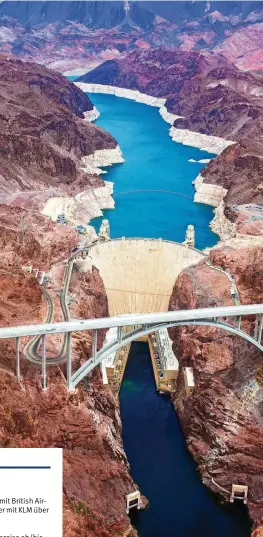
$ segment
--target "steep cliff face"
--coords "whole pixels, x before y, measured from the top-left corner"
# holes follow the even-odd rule
[[[1,370],[0,387],[0,447],[63,447],[64,454],[64,537],[75,537],[77,533],[82,537],[121,537],[132,528],[125,513],[125,495],[134,490],[134,485],[129,475],[126,457],[123,450],[118,406],[108,387],[103,385],[99,368],[73,392],[69,393],[66,387],[64,367],[48,367],[48,389],[44,393],[41,387],[41,374],[40,367],[25,360],[22,351],[27,339],[21,340],[21,360],[22,382],[18,383],[15,376],[15,340],[0,340],[0,366]],[[9,245],[9,252],[5,249],[1,250],[0,263],[0,277],[1,291],[0,310],[1,326],[8,326],[44,322],[47,314],[47,306],[42,296],[41,287],[32,275],[24,273],[19,267],[18,259],[36,262],[29,243],[24,241],[22,255],[13,240],[13,232],[1,226],[1,240]],[[69,292],[76,298],[71,310],[74,317],[85,318],[108,315],[108,307],[104,287],[98,272],[95,268],[92,273],[84,273],[73,270]],[[73,335],[74,369],[91,355],[91,334],[84,332]],[[53,262],[61,255],[60,245],[54,242],[52,256],[49,252],[48,234],[39,226],[36,230],[35,244],[42,231],[42,246],[40,254]],[[60,345],[60,340],[48,338],[46,353],[57,352]],[[64,255],[71,246],[72,235],[64,233]],[[49,290],[55,304],[55,320],[61,319],[52,286]],[[103,334],[99,334],[98,344],[102,344]],[[34,255],[37,249],[33,246]],[[53,229],[54,237],[57,230]],[[63,226],[53,225],[58,228]]]
[[[203,481],[216,492],[229,499],[232,483],[248,484],[249,488],[249,509],[251,517],[256,521],[262,517],[263,507],[263,382],[262,353],[243,339],[210,327],[185,327],[171,330],[175,353],[180,361],[180,379],[174,401],[181,418],[189,449],[198,462]],[[197,266],[184,270],[177,279],[170,302],[170,309],[194,308],[233,304],[230,292],[230,285],[226,276],[210,267],[204,262],[200,262]],[[211,251],[210,259],[213,264],[229,271],[235,280],[239,293],[241,303],[262,303],[263,297],[262,272],[263,249],[253,247],[244,249],[233,250],[228,248]],[[183,366],[192,366],[196,385],[193,393],[187,400],[184,394],[182,380],[182,370]],[[242,326],[247,331],[253,332],[254,321],[244,320]]]
[[[83,113],[92,109],[92,104],[87,96],[61,75],[37,65],[0,57],[0,94],[1,98],[0,109],[0,143],[1,189],[0,202],[11,203],[22,206],[26,204],[30,207],[42,208],[44,202],[50,197],[76,194],[82,191],[104,186],[104,182],[90,170],[89,173],[84,172],[82,157],[93,154],[96,150],[116,149],[117,143],[110,134],[84,120]]]
[[[248,202],[259,203],[263,203],[263,185],[262,181],[263,173],[263,158],[262,145],[260,139],[252,135],[251,138],[243,140],[239,143],[226,148],[223,153],[209,163],[202,171],[202,175],[204,178],[204,183],[207,183],[219,185],[228,190],[225,200],[226,203],[232,205],[241,205]]]

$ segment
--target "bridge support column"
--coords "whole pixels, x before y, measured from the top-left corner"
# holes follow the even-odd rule
[[[254,332],[254,339],[256,339],[257,341],[258,335],[258,329],[259,319],[259,315],[256,315],[255,323]]]
[[[117,339],[118,343],[121,343],[122,341],[123,329],[122,327],[118,327],[117,330]]]
[[[69,332],[68,335],[68,343],[67,362],[67,382],[69,391],[74,391],[75,389],[73,385],[72,384],[72,332]]]
[[[97,350],[97,331],[95,328],[92,332],[92,358],[93,364],[96,360]]]
[[[259,330],[258,337],[258,342],[260,345],[262,337],[263,321],[263,315],[261,315],[260,320]]]
[[[43,390],[46,390],[47,388],[46,375],[46,346],[45,335],[42,335],[42,384]]]
[[[16,337],[16,374],[18,382],[21,382],[20,363],[20,338],[18,337]]]

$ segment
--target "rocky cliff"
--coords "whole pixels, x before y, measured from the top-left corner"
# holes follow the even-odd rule
[[[252,519],[256,522],[262,517],[263,507],[263,380],[262,353],[244,340],[217,329],[205,327],[186,327],[171,330],[175,353],[180,361],[180,378],[174,400],[175,406],[180,415],[188,446],[190,451],[198,462],[203,481],[217,493],[229,499],[232,483],[248,484],[249,488],[249,509]],[[202,261],[197,266],[186,269],[179,276],[175,284],[170,302],[170,310],[227,305],[233,304],[229,281],[223,273],[215,270]],[[229,271],[233,277],[237,286],[241,303],[262,303],[263,299],[262,272],[263,248],[249,247],[235,250],[229,248],[212,250],[210,254],[210,260],[213,265]],[[182,382],[182,369],[185,365],[193,368],[195,383],[194,394],[186,400]],[[243,328],[252,333],[254,326],[249,320],[243,320]]]
[[[61,75],[37,65],[9,59],[0,56],[0,130],[1,202],[41,210],[50,197],[76,195],[84,191],[92,191],[99,187],[104,187],[104,183],[98,176],[97,171],[90,167],[87,174],[83,158],[91,155],[98,151],[111,151],[117,149],[117,143],[112,136],[84,119],[85,112],[92,110],[93,106],[87,96]],[[110,197],[108,193],[105,197]]]
[[[103,385],[99,368],[73,392],[69,393],[66,387],[64,367],[48,367],[48,389],[44,393],[41,386],[41,374],[40,367],[25,360],[22,350],[28,338],[23,338],[21,345],[21,359],[22,383],[18,383],[15,374],[15,340],[0,340],[0,366],[1,370],[0,389],[0,447],[63,447],[64,454],[64,537],[73,537],[77,534],[82,537],[122,537],[126,531],[131,535],[129,518],[125,515],[125,495],[135,489],[129,474],[128,465],[123,449],[118,405],[108,387]],[[54,304],[54,320],[61,320],[61,314],[57,297],[52,288],[60,286],[64,267],[57,261],[68,256],[77,241],[74,229],[55,224],[42,217],[37,225],[32,219],[24,231],[23,242],[19,242],[19,235],[11,220],[16,221],[19,210],[15,208],[11,209],[11,217],[5,207],[0,207],[1,248],[0,261],[0,280],[1,286],[0,309],[1,327],[44,322],[47,315],[47,306],[40,286],[32,274],[25,273],[21,268],[24,263],[49,270],[51,263],[53,281],[48,290]],[[95,268],[90,274],[73,270],[69,291],[75,299],[71,312],[75,318],[87,318],[108,315],[108,307],[104,287],[98,272]],[[73,336],[74,368],[91,355],[91,335],[85,332]],[[59,339],[47,338],[47,353],[57,352],[61,344]],[[99,346],[102,342],[103,334],[99,334]]]
[[[34,273],[26,271],[32,267],[49,273],[50,282],[46,291],[53,306],[53,321],[62,321],[62,314],[56,289],[61,289],[65,262],[79,242],[79,235],[73,227],[66,224],[59,224],[40,213],[46,201],[60,195],[69,200],[76,194],[87,197],[88,209],[85,216],[87,223],[92,198],[98,201],[103,200],[102,190],[110,191],[94,170],[98,164],[110,163],[117,144],[112,136],[86,121],[83,114],[92,109],[92,104],[84,94],[62,76],[39,66],[0,58],[0,146],[1,181],[0,212],[0,317],[1,327],[45,322],[48,314],[48,304]],[[99,368],[72,393],[67,392],[65,367],[48,367],[48,390],[42,391],[41,367],[26,360],[22,352],[29,338],[21,338],[21,384],[16,379],[15,340],[0,340],[0,366],[1,370],[0,389],[0,447],[62,447],[64,451],[64,537],[114,537],[134,534],[125,512],[125,495],[134,489],[122,443],[118,404],[107,386],[103,385]],[[74,266],[69,289],[73,302],[70,313],[76,318],[90,318],[108,316],[108,305],[104,287],[97,270],[86,273]],[[73,369],[77,367],[91,355],[91,334],[84,332],[73,336]],[[47,337],[47,357],[57,353],[61,346],[61,337]],[[98,346],[102,345],[105,333],[99,333]],[[91,158],[89,163],[83,161],[81,157]]]

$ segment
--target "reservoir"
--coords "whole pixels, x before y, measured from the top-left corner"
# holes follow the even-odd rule
[[[104,210],[104,217],[108,219],[110,223],[112,237],[136,237],[161,238],[173,241],[182,242],[185,238],[185,231],[188,224],[194,224],[196,232],[196,247],[201,249],[205,247],[214,245],[219,237],[210,230],[209,223],[213,217],[213,208],[206,205],[193,203],[194,191],[192,182],[198,175],[205,164],[194,162],[189,162],[190,159],[197,160],[212,158],[216,156],[195,148],[173,142],[169,135],[169,124],[164,121],[156,108],[111,95],[101,94],[90,94],[90,98],[101,114],[96,123],[114,136],[119,143],[126,163],[112,166],[102,178],[114,182],[114,190],[115,210]],[[102,219],[95,219],[90,223],[98,229]]]
[[[242,505],[223,507],[203,484],[194,462],[187,450],[184,436],[181,430],[178,417],[168,396],[161,395],[156,391],[151,362],[147,344],[135,342],[132,346],[120,393],[120,401],[124,446],[131,468],[131,475],[151,504],[148,509],[134,514],[132,521],[141,537],[250,537],[250,528],[248,518]],[[120,144],[126,163],[109,167],[104,179],[114,182],[115,210],[104,210],[104,217],[110,221],[111,237],[137,237],[160,238],[180,242],[184,241],[187,224],[194,224],[196,232],[196,247],[200,249],[214,245],[218,239],[208,226],[214,215],[211,207],[193,202],[194,191],[192,182],[205,164],[188,162],[215,157],[203,151],[173,142],[168,134],[169,125],[164,122],[156,108],[113,96],[101,94],[90,94],[91,100],[101,113],[96,123],[111,133]],[[92,221],[98,231],[102,218]],[[178,193],[153,192],[158,190]]]

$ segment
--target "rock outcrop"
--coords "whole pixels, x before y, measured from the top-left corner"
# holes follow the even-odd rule
[[[117,148],[117,142],[110,134],[91,124],[85,118],[89,112],[93,113],[93,106],[88,97],[72,83],[61,75],[38,65],[0,57],[0,93],[1,97],[0,110],[1,121],[0,126],[0,158],[1,202],[41,211],[49,197],[75,196],[80,193],[104,187],[104,182],[100,178],[96,169],[91,167],[86,171],[83,159],[99,151],[107,155],[107,163],[117,161],[114,152],[118,151],[118,162],[120,152]],[[91,213],[91,218],[100,214],[99,204]]]
[[[49,309],[40,285],[30,269],[39,269],[49,274],[48,294],[53,305],[53,320],[60,322],[63,318],[56,289],[61,289],[65,262],[79,243],[79,235],[71,225],[56,223],[56,212],[41,214],[46,203],[57,196],[61,200],[73,200],[76,209],[72,223],[77,223],[77,210],[85,213],[85,222],[98,213],[103,205],[111,200],[112,183],[106,185],[98,175],[97,164],[106,165],[122,158],[116,141],[110,134],[90,124],[83,116],[93,109],[91,102],[80,90],[62,76],[39,66],[0,58],[0,118],[0,179],[1,183],[0,206],[0,282],[1,286],[0,315],[1,327],[45,322]],[[15,340],[1,340],[0,345],[0,443],[1,447],[62,447],[64,451],[64,537],[114,537],[134,534],[125,511],[125,495],[134,489],[122,443],[118,404],[107,386],[103,385],[99,368],[72,393],[68,391],[65,379],[65,367],[48,367],[48,389],[43,392],[40,367],[26,360],[22,351],[29,338],[20,338],[22,383],[16,380]],[[97,270],[85,273],[73,267],[69,290],[75,302],[70,306],[72,316],[79,319],[108,316],[108,305],[104,286]],[[91,356],[91,336],[87,331],[73,335],[73,369],[77,367]],[[57,353],[61,346],[61,338],[47,336],[47,357]],[[98,335],[98,346],[102,345],[105,334],[102,330]],[[90,159],[88,172],[84,170],[84,156]],[[63,212],[64,204],[58,207]]]
[[[223,495],[228,501],[232,483],[248,484],[249,488],[249,511],[254,522],[262,518],[263,504],[263,379],[262,353],[243,339],[210,327],[186,327],[170,330],[174,345],[174,350],[180,362],[179,378],[182,378],[182,370],[185,365],[193,368],[195,383],[194,393],[187,400],[180,380],[174,399],[175,406],[180,415],[189,450],[197,461],[204,483],[217,493]],[[201,261],[198,265],[184,270],[177,279],[170,302],[170,310],[227,305],[232,305],[229,279],[221,272],[216,270]],[[209,257],[212,264],[230,272],[237,286],[241,303],[262,303],[263,299],[262,270],[263,248],[250,247],[233,250],[229,248],[212,250]],[[243,321],[243,328],[252,333],[255,324],[248,319]]]
[[[118,405],[109,388],[103,385],[99,368],[72,393],[67,391],[64,367],[48,367],[48,389],[44,393],[41,387],[41,372],[40,367],[25,360],[23,350],[27,337],[21,341],[21,361],[22,381],[20,385],[15,376],[15,340],[0,340],[0,366],[1,370],[0,389],[0,447],[62,447],[64,451],[64,537],[74,537],[78,534],[82,537],[122,537],[125,532],[132,534],[129,520],[125,513],[125,495],[135,489],[129,474],[128,463],[123,449]],[[53,266],[51,273],[53,281],[48,290],[54,302],[54,320],[61,321],[61,313],[54,287],[60,287],[63,274],[63,264],[57,262],[69,256],[77,241],[75,230],[65,225],[55,224],[43,217],[32,219],[19,232],[16,225],[18,216],[23,218],[23,210],[0,205],[1,252],[0,257],[0,281],[1,287],[0,310],[1,327],[44,322],[47,315],[47,307],[39,284],[33,275],[21,270],[23,263],[48,270]],[[70,313],[76,318],[87,318],[108,315],[108,306],[104,286],[97,270],[93,269],[92,274],[73,270],[69,291],[75,300]],[[91,334],[85,332],[73,334],[73,351],[74,367],[78,366],[91,355]],[[47,355],[58,351],[60,339],[47,338]],[[103,336],[101,332],[97,343],[102,346]]]

